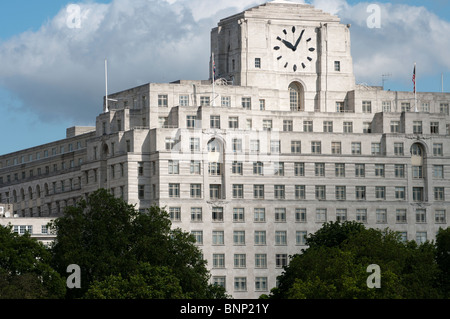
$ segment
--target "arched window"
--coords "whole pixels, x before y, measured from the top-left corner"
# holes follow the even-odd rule
[[[210,140],[207,145],[208,152],[221,152],[220,145],[219,141],[218,140],[214,138],[215,139]]]
[[[294,82],[289,85],[289,90],[290,110],[293,111],[304,111],[304,91],[303,87],[300,83],[296,82]]]
[[[421,156],[422,158],[423,154],[423,150],[422,146],[416,143],[412,145],[411,150],[411,154],[415,156]]]

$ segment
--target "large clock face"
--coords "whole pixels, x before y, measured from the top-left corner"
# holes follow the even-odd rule
[[[276,53],[277,60],[281,62],[282,66],[289,71],[296,72],[306,68],[306,64],[312,62],[313,58],[311,56],[315,49],[311,44],[312,39],[305,36],[305,29],[299,30],[294,26],[290,30],[284,29],[280,35],[276,39],[279,43],[273,48]]]

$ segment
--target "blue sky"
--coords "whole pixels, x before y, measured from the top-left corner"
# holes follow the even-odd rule
[[[93,0],[87,1],[35,0],[0,1],[0,104],[0,114],[3,136],[0,143],[0,155],[65,138],[65,128],[76,125],[93,125],[96,117],[101,111],[104,92],[104,58],[108,56],[110,92],[118,91],[149,82],[167,82],[179,79],[208,79],[209,47],[209,32],[220,19],[266,1],[250,0],[215,0],[213,6],[211,0]],[[411,76],[414,62],[418,62],[418,91],[437,92],[441,90],[441,74],[444,74],[444,91],[450,91],[450,3],[446,0],[413,1],[395,0],[370,1],[342,0],[305,0],[317,7],[339,16],[343,23],[351,23],[353,63],[357,82],[380,86],[383,73],[391,74],[385,83],[385,89],[408,91],[412,89]],[[381,7],[381,28],[367,28],[367,5],[374,3]],[[67,27],[68,6],[72,4],[79,4],[81,21],[80,28]]]

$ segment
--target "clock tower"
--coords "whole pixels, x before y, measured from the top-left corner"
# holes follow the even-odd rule
[[[328,14],[309,5],[280,0],[275,0],[221,20],[211,33],[211,52],[215,54],[216,78],[223,78],[234,85],[263,88],[289,92],[294,86],[301,95],[303,100],[301,107],[304,111],[336,112],[335,100],[345,100],[348,92],[354,90],[355,84],[350,45],[350,26],[341,24],[338,17]]]

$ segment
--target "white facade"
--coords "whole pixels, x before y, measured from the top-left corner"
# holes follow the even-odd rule
[[[234,298],[255,298],[271,290],[289,257],[304,248],[304,236],[319,229],[324,222],[340,219],[362,221],[367,227],[388,228],[401,232],[407,240],[433,240],[438,229],[448,227],[450,192],[450,160],[449,113],[450,93],[417,93],[417,105],[412,92],[390,92],[378,87],[355,85],[350,48],[350,29],[335,17],[305,5],[273,1],[222,20],[211,32],[211,51],[216,68],[216,81],[180,81],[162,84],[151,83],[110,95],[119,102],[111,102],[108,111],[98,116],[95,128],[71,128],[66,139],[0,157],[0,202],[13,203],[18,216],[58,217],[64,207],[100,187],[106,188],[141,209],[149,208],[154,203],[167,209],[172,214],[173,226],[194,233],[211,270],[213,281],[223,285]]]

